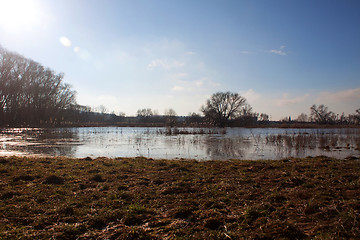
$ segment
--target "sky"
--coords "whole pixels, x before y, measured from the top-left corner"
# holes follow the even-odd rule
[[[300,1],[282,0],[171,0],[0,0],[0,43],[2,47],[36,61],[58,73],[65,73],[64,82],[70,84],[77,93],[77,103],[95,108],[103,104],[109,112],[124,113],[128,116],[136,115],[137,109],[150,108],[161,114],[172,107],[178,115],[187,115],[191,112],[200,113],[200,108],[213,93],[221,91],[235,92],[246,98],[255,112],[268,114],[271,120],[279,120],[290,115],[293,120],[302,113],[310,114],[310,107],[314,104],[325,104],[332,112],[349,114],[360,108],[360,0],[304,0]]]

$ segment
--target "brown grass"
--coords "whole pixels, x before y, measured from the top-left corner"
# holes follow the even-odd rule
[[[360,188],[360,161],[355,158],[341,160],[323,157],[272,161],[216,161],[198,162],[190,160],[156,160],[141,158],[129,158],[109,159],[105,158],[89,159],[10,157],[0,159],[0,239],[195,239],[357,239],[360,234]]]

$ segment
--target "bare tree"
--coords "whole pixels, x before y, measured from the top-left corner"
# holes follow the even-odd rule
[[[190,112],[187,117],[187,123],[192,124],[196,123],[197,124],[201,123],[203,121],[203,117],[200,114],[193,112],[192,113]]]
[[[143,108],[145,109],[139,109],[137,112],[137,116],[142,118],[146,118],[150,117],[154,115],[152,110],[150,109],[152,108],[146,108],[148,109]]]
[[[62,83],[63,74],[56,74],[50,69],[44,67],[38,63],[30,59],[25,58],[18,54],[6,50],[0,47],[0,124],[5,124],[14,125],[48,123],[58,122],[62,120],[64,111],[71,110],[76,103],[75,98],[75,91],[71,90],[70,85]]]
[[[360,108],[356,110],[354,114],[350,114],[349,117],[349,122],[353,124],[360,124]]]
[[[174,109],[170,108],[171,109],[166,109],[164,113],[165,119],[165,121],[166,125],[172,127],[176,125],[176,113]]]
[[[251,107],[247,103],[246,99],[236,93],[226,92],[217,92],[212,95],[207,101],[206,105],[202,106],[201,110],[207,119],[211,121],[214,124],[220,127],[225,127],[229,119],[233,119],[251,111]]]
[[[107,113],[108,110],[107,109],[104,105],[99,105],[98,107],[98,111],[102,114],[103,114]]]
[[[311,116],[311,120],[316,122],[319,123],[330,123],[335,121],[336,117],[334,113],[328,110],[328,109],[329,108],[322,104],[318,106],[317,107],[314,103],[310,109],[311,113],[310,118]]]
[[[265,122],[269,121],[269,115],[264,113],[261,113],[259,119],[259,121]]]
[[[150,119],[154,114],[152,110],[150,109],[152,108],[145,108],[147,109],[143,108],[145,109],[139,109],[137,112],[137,117],[141,120],[139,121],[146,122],[150,121]]]
[[[301,122],[307,122],[309,119],[308,115],[304,113],[301,113],[296,119],[296,121]]]

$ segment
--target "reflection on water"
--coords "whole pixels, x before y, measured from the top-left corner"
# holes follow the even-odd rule
[[[43,155],[76,157],[80,158],[88,156],[97,157],[101,156],[112,157],[131,157],[140,156],[171,159],[180,158],[188,158],[201,160],[224,159],[280,159],[288,157],[302,157],[322,155],[343,158],[352,155],[360,158],[360,129],[288,129],[260,128],[256,129],[236,128],[230,128],[223,134],[219,131],[214,131],[214,134],[191,134],[165,135],[166,130],[162,128],[128,128],[106,127],[95,127],[93,128],[75,128],[31,129],[21,128],[5,129],[0,132],[0,155]],[[185,132],[209,132],[207,131],[193,131],[193,129],[181,129]]]

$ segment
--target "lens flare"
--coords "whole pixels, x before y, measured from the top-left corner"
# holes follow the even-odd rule
[[[0,27],[10,30],[17,31],[32,28],[38,26],[42,23],[42,16],[41,7],[37,1],[33,0],[0,0]]]

